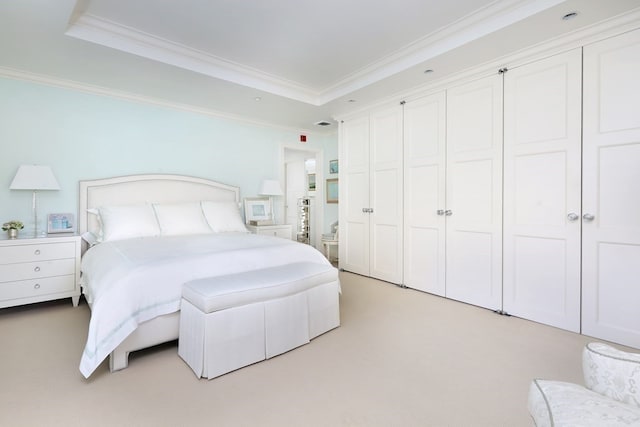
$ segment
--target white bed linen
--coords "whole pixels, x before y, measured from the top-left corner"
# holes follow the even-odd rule
[[[82,285],[84,294],[92,309],[88,335],[80,366],[81,372],[87,379],[101,362],[141,323],[179,310],[183,283],[201,278],[234,273],[302,261],[330,264],[322,254],[313,247],[288,240],[269,236],[241,233],[225,233],[185,236],[147,237],[105,242],[93,247],[86,252],[82,260]]]

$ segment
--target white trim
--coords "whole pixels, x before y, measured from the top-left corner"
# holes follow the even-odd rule
[[[310,104],[314,104],[314,98],[318,95],[312,89],[288,80],[264,73],[252,68],[164,39],[137,30],[90,14],[84,14],[76,19],[69,27],[65,35],[116,49],[203,74]]]
[[[563,2],[563,0],[526,1],[518,0],[496,2],[412,43],[401,50],[379,60],[328,88],[322,94],[317,104],[321,105],[398,73],[460,47],[475,40],[504,28]]]
[[[322,88],[308,86],[269,74],[253,68],[182,45],[91,14],[79,12],[75,14],[65,34],[74,37],[207,75],[317,106],[321,106],[342,96],[384,79],[486,35],[494,32],[562,3],[566,0],[500,0],[492,3],[406,46],[393,54],[372,63],[330,86]]]
[[[621,15],[617,16],[536,45],[530,46],[511,54],[465,69],[424,85],[418,86],[362,106],[358,109],[342,114],[331,117],[338,122],[393,103],[423,97],[452,86],[480,78],[495,73],[502,67],[513,68],[570,50],[581,47],[627,32],[640,28],[640,7]]]
[[[270,122],[253,119],[242,116],[211,109],[184,104],[119,90],[43,75],[21,70],[0,66],[0,78],[4,78],[29,82],[101,96],[109,97],[137,103],[151,105],[223,119],[264,127],[311,134],[326,134],[316,129],[301,129],[297,127],[292,127],[274,124]]]

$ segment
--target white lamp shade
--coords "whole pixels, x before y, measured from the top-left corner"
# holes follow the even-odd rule
[[[58,183],[50,167],[49,166],[35,165],[21,165],[18,170],[13,180],[10,185],[10,190],[59,190],[60,188]]]
[[[263,180],[259,194],[267,196],[282,196],[283,192],[278,181],[276,180]]]

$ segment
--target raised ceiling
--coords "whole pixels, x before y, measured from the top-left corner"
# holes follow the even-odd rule
[[[637,8],[639,0],[409,0],[381,1],[361,0],[340,1],[280,0],[55,0],[22,0],[0,4],[0,65],[9,70],[17,70],[192,107],[284,126],[307,129],[320,120],[332,121],[332,117],[369,102],[428,83],[477,64],[490,61]],[[575,19],[564,21],[560,17],[573,10],[579,13]],[[433,73],[423,74],[428,67]]]

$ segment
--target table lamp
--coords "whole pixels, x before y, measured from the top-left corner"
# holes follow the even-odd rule
[[[276,196],[281,196],[284,194],[277,180],[263,180],[259,194],[265,196],[269,196],[270,214],[270,219],[272,224],[275,224],[275,220],[274,213],[272,197]]]
[[[59,190],[60,188],[58,183],[50,167],[41,165],[21,165],[18,170],[13,180],[10,185],[10,190],[29,190],[33,192],[32,199],[32,205],[34,224],[34,236],[38,237],[37,202],[37,191]]]

